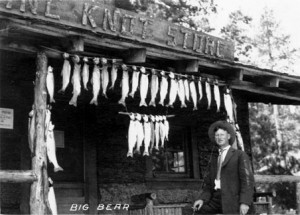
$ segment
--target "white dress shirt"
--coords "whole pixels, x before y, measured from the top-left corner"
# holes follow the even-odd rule
[[[222,164],[225,158],[230,147],[230,145],[226,146],[225,148],[221,149],[219,149],[219,153],[220,155],[222,151],[221,162],[221,167],[222,165]],[[217,189],[221,189],[221,180],[219,180],[215,179],[215,190]]]

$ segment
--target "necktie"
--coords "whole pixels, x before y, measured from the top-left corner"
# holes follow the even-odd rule
[[[221,150],[218,157],[218,164],[217,169],[218,167],[217,172],[216,180],[220,180],[221,173],[222,159],[222,154],[224,150]]]

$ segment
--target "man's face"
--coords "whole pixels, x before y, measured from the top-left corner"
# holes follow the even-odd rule
[[[221,147],[225,147],[229,145],[230,134],[225,130],[220,128],[215,132],[215,140],[218,146]]]

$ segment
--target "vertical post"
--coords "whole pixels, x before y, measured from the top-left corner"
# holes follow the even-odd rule
[[[47,66],[48,60],[45,52],[38,52],[37,55],[36,66],[37,66],[35,83],[34,94],[34,107],[36,116],[35,117],[35,129],[36,133],[33,144],[35,149],[32,159],[32,169],[33,173],[37,176],[37,181],[33,182],[31,186],[30,199],[30,214],[48,214],[48,199],[47,201],[48,184],[47,163],[46,144],[44,136],[45,128],[45,123],[44,125],[47,102],[46,85]]]
[[[300,213],[300,182],[296,182],[296,192],[297,206],[297,214],[299,215]]]

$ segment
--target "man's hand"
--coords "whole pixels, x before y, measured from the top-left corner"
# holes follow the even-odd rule
[[[203,204],[203,200],[200,199],[200,200],[195,201],[193,207],[194,211],[199,210],[201,209],[199,208],[201,208]]]
[[[249,206],[245,204],[242,203],[240,206],[240,214],[242,215],[246,215],[249,209]]]

